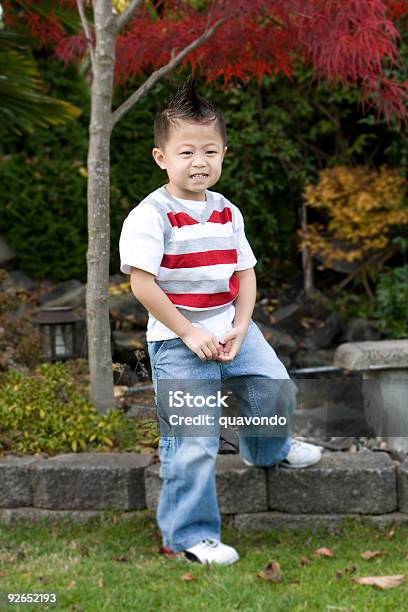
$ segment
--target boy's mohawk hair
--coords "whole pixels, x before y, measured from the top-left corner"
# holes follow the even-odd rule
[[[178,121],[209,123],[216,121],[216,125],[225,145],[227,140],[225,121],[222,112],[217,109],[213,103],[198,94],[194,81],[188,78],[183,85],[178,89],[176,93],[162,110],[156,114],[154,124],[155,146],[160,148],[164,146],[168,138],[172,126],[176,125]]]

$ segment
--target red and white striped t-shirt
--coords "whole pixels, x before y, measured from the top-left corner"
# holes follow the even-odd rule
[[[239,292],[239,279],[233,272],[250,268],[256,264],[256,259],[245,236],[243,218],[238,208],[220,194],[206,190],[206,202],[183,200],[172,196],[162,186],[146,198],[130,212],[124,222],[119,244],[121,263],[120,270],[129,275],[132,267],[137,267],[155,275],[157,283],[173,303],[194,325],[205,327],[219,339],[231,328],[235,312],[233,304]],[[147,340],[163,340],[177,337],[175,333],[149,314]]]

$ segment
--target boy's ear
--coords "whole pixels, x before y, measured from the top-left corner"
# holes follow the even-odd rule
[[[223,152],[223,159],[228,149],[227,145],[226,147],[225,145]]]
[[[164,154],[160,148],[154,147],[152,151],[152,155],[155,161],[162,170],[166,169],[166,165],[165,158]]]

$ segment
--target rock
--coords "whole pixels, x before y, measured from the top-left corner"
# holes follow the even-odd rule
[[[112,337],[114,344],[115,352],[126,353],[132,353],[137,350],[142,351],[146,350],[146,332],[142,331],[136,332],[132,332],[112,331]]]
[[[86,285],[82,284],[79,280],[73,279],[59,284],[56,288],[42,295],[38,299],[38,303],[45,308],[46,307],[55,307],[70,306],[74,308],[85,307],[86,297]]]
[[[375,324],[361,318],[353,318],[346,325],[344,335],[340,338],[340,342],[374,341],[381,339],[381,334]]]
[[[262,332],[268,342],[274,349],[278,354],[290,355],[294,353],[297,349],[297,345],[293,338],[289,334],[258,322],[258,326]]]
[[[245,465],[241,458],[237,455],[222,455],[217,457],[217,470],[216,475],[217,489],[220,511],[227,514],[234,514],[238,512],[253,512],[260,511],[268,507],[267,501],[265,471],[261,468],[251,467]]]
[[[6,280],[2,283],[1,290],[18,289],[22,289],[27,291],[31,291],[35,285],[34,281],[24,272],[21,270],[14,270],[9,272]]]
[[[333,360],[335,349],[322,349],[313,351],[301,350],[298,350],[296,354],[292,356],[292,360],[295,366],[299,368],[314,367],[333,365]]]
[[[406,461],[398,466],[397,471],[398,476],[397,479],[398,492],[399,508],[402,512],[408,512],[408,457]]]
[[[319,463],[304,469],[269,468],[267,478],[270,509],[288,513],[323,514],[329,513],[342,514],[379,514],[397,510],[396,481],[396,467],[386,453],[365,452],[367,453],[331,453],[322,457]]]
[[[246,466],[238,455],[218,455],[216,477],[218,501],[220,512],[228,514],[243,512],[255,512],[267,509],[265,469]],[[160,465],[156,464],[148,468],[145,473],[145,479],[147,508],[152,509],[156,508],[161,488],[161,480],[159,476]]]
[[[343,329],[343,325],[341,317],[336,313],[332,312],[326,320],[323,327],[314,332],[314,341],[317,348],[326,348],[330,346],[341,333]]]
[[[109,295],[109,308],[110,314],[113,319],[121,321],[125,320],[129,322],[134,326],[139,327],[145,330],[147,325],[148,313],[141,303],[137,300],[131,292],[124,294]]]
[[[0,236],[0,267],[8,271],[14,269],[17,264],[17,255],[13,248],[9,245],[5,237],[6,236]]]
[[[23,457],[8,455],[0,458],[0,507],[6,507],[29,506],[32,504],[32,493],[31,486],[30,467],[39,460],[34,457]]]
[[[291,317],[295,314],[300,310],[300,305],[296,303],[291,304],[278,308],[271,313],[269,319],[269,323],[277,324]]]
[[[123,509],[124,510],[145,508],[144,469],[151,463],[151,456],[146,454],[128,453],[80,453],[76,454],[64,454],[48,459],[38,461],[32,466],[33,506],[40,508],[71,510]]]
[[[84,511],[62,510],[49,510],[30,507],[23,508],[13,508],[0,510],[0,523],[8,525],[20,521],[28,521],[35,524],[38,524],[58,522],[68,519],[75,523],[81,523],[93,520],[103,517],[103,511]]]
[[[301,532],[310,529],[314,530],[321,529],[325,529],[328,531],[334,531],[346,520],[352,517],[359,518],[355,515],[325,514],[313,514],[309,515],[301,514],[291,514],[270,511],[266,512],[246,514],[237,514],[234,519],[234,525],[237,530],[245,533],[255,531],[264,531],[275,530],[280,533],[284,530],[295,532]]]
[[[369,342],[349,343],[345,343],[338,346],[334,356],[334,364],[338,367],[350,370],[354,370],[361,371],[373,369],[381,370],[392,369],[408,369],[408,339],[402,339],[400,340],[385,340]]]
[[[234,520],[234,525],[237,530],[242,532],[274,530],[280,533],[284,530],[295,532],[301,532],[309,529],[316,530],[323,529],[329,531],[334,531],[346,521],[355,521],[374,524],[381,529],[389,528],[393,525],[408,525],[408,513],[393,512],[382,515],[367,515],[363,516],[356,514],[313,514],[309,515],[301,514],[289,514],[277,512],[261,512],[263,513],[245,514],[237,514]]]

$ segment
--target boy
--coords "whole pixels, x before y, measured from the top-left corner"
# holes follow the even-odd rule
[[[262,383],[290,382],[292,386],[280,401],[289,414],[295,407],[293,385],[286,370],[251,318],[256,298],[255,257],[245,236],[243,219],[239,209],[220,194],[209,190],[220,178],[227,140],[223,115],[208,101],[198,96],[191,83],[184,86],[155,118],[155,146],[152,152],[155,162],[167,172],[168,183],[145,198],[125,219],[120,240],[121,272],[130,274],[132,292],[149,312],[147,338],[157,402],[159,382],[193,380],[195,385],[208,382],[215,388],[221,381],[239,381],[244,390],[246,414],[259,417],[271,413],[271,405],[279,401]],[[163,483],[157,511],[157,518],[165,548],[200,563],[231,564],[239,559],[237,551],[220,542],[220,520],[215,489],[215,464],[219,442],[219,435],[163,435],[162,427],[159,450]],[[320,460],[321,448],[292,439],[287,434],[267,437],[240,436],[240,454],[248,465],[269,466],[279,464],[294,468],[310,466]],[[160,424],[169,426],[168,417],[159,409]]]

